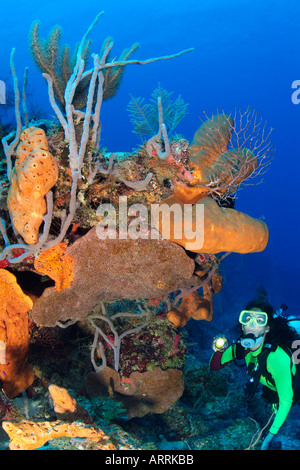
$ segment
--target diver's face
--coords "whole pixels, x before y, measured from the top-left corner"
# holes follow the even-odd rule
[[[242,330],[244,335],[251,334],[252,334],[256,337],[260,337],[261,336],[265,337],[266,333],[270,330],[270,327],[266,324],[265,326],[264,323],[264,318],[262,314],[262,310],[257,308],[254,308],[248,315],[246,324],[242,324]]]

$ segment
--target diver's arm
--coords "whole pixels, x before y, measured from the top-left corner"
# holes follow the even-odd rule
[[[293,400],[292,375],[291,372],[291,359],[280,347],[276,351],[269,354],[267,362],[267,370],[270,372],[275,383],[276,390],[279,398],[279,406],[273,423],[270,429],[270,433],[277,434],[277,433],[284,422],[292,406]]]
[[[235,345],[231,345],[228,347],[223,351],[216,351],[212,356],[210,360],[209,369],[213,371],[216,371],[221,369],[230,363],[233,359],[234,350],[233,349]]]
[[[250,350],[244,348],[239,341],[237,341],[222,351],[216,351],[211,357],[209,366],[210,370],[215,371],[219,370],[226,366],[234,360],[241,361],[239,360],[244,360]]]

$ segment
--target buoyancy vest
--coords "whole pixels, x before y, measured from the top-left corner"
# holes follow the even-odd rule
[[[261,353],[258,358],[257,363],[253,370],[249,370],[249,375],[251,376],[250,383],[247,388],[247,393],[250,398],[254,396],[255,392],[262,376],[271,384],[275,386],[275,383],[270,372],[268,371],[267,366],[267,360],[270,353],[276,351],[279,345],[275,345],[265,344],[263,348]],[[291,370],[294,363],[296,366],[296,373],[292,375],[293,401],[294,404],[300,400],[300,366],[293,361],[293,353],[288,347],[284,345],[280,345],[280,348],[290,357],[291,361]]]

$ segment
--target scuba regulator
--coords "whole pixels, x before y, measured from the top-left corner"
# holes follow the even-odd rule
[[[265,335],[261,335],[257,337],[254,334],[250,333],[240,338],[239,341],[242,347],[246,349],[250,349],[251,348],[260,346],[261,342],[262,344],[263,336]]]

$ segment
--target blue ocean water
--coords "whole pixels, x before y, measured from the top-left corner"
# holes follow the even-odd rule
[[[300,106],[292,103],[292,82],[300,78],[300,40],[299,27],[300,5],[296,0],[285,1],[191,0],[142,0],[105,0],[101,1],[55,0],[48,2],[15,0],[14,2],[1,2],[0,19],[0,78],[9,77],[9,60],[11,48],[16,47],[15,64],[21,81],[25,66],[29,67],[29,90],[34,103],[52,116],[48,101],[46,83],[32,61],[28,46],[28,33],[30,26],[35,19],[41,20],[41,36],[46,36],[55,23],[63,27],[63,42],[74,46],[100,10],[105,12],[93,32],[93,50],[98,51],[106,35],[114,38],[113,56],[118,57],[122,50],[137,41],[141,45],[134,57],[141,59],[170,54],[193,46],[194,51],[178,58],[146,65],[134,65],[127,67],[121,88],[116,97],[104,103],[102,113],[103,128],[101,145],[107,147],[108,151],[128,151],[140,144],[133,132],[126,108],[131,94],[136,97],[141,96],[147,100],[159,83],[175,97],[180,94],[189,105],[188,114],[177,130],[190,140],[200,124],[199,114],[222,109],[227,113],[238,107],[256,109],[274,130],[272,142],[277,152],[263,184],[246,188],[239,193],[235,208],[256,217],[264,216],[270,230],[269,243],[264,253],[240,256],[234,255],[226,261],[227,280],[222,292],[223,306],[230,308],[235,296],[241,299],[251,298],[255,286],[263,283],[269,292],[271,302],[276,306],[282,302],[288,304],[290,314],[298,315],[299,245],[299,210]]]

